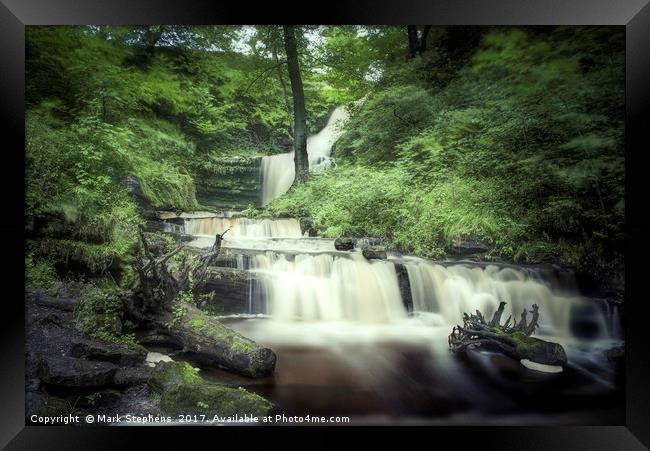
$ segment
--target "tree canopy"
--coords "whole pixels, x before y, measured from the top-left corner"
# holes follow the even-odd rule
[[[566,263],[603,262],[621,259],[624,210],[624,33],[623,27],[305,26],[294,28],[304,94],[306,129],[317,132],[337,105],[347,105],[352,115],[335,151],[336,167],[314,177],[269,204],[269,214],[311,216],[322,236],[377,236],[391,239],[407,252],[438,257],[446,244],[464,236],[477,236],[494,244],[501,257],[533,262],[548,254]],[[293,99],[282,30],[280,26],[56,26],[28,26],[26,43],[27,103],[27,217],[41,238],[30,242],[29,258],[55,261],[72,256],[107,272],[118,258],[126,258],[135,239],[134,229],[143,221],[123,180],[133,176],[152,208],[190,210],[206,207],[202,194],[216,184],[227,184],[235,194],[248,188],[241,174],[260,156],[291,151],[293,143]],[[66,233],[53,231],[52,217],[61,221]]]

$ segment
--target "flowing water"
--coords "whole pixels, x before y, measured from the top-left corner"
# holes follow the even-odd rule
[[[307,149],[310,171],[319,172],[331,166],[331,153],[332,147],[341,135],[343,125],[349,116],[343,106],[335,109],[329,118],[327,124],[318,134],[307,137]],[[295,177],[294,152],[263,157],[261,166],[262,178],[262,205],[266,205],[272,200],[285,193],[291,186]]]
[[[582,297],[570,272],[549,266],[531,267],[457,261],[436,262],[408,256],[392,255],[386,260],[367,261],[359,251],[336,251],[332,239],[303,237],[296,219],[245,219],[227,213],[220,216],[185,219],[186,232],[196,235],[190,245],[204,249],[212,246],[215,234],[231,227],[223,242],[222,254],[233,259],[236,270],[248,274],[247,300],[232,317],[224,319],[235,329],[277,352],[278,362],[274,376],[251,382],[213,369],[206,373],[217,380],[243,385],[277,402],[281,411],[294,415],[351,415],[357,423],[408,419],[412,422],[481,423],[618,422],[620,388],[615,367],[606,360],[605,350],[622,343],[620,311],[608,302]],[[485,353],[462,357],[449,354],[447,339],[452,327],[462,321],[462,313],[478,310],[489,318],[502,300],[507,302],[504,317],[519,318],[521,311],[539,304],[540,326],[535,335],[564,344],[570,365],[560,374],[543,374],[497,354]],[[573,414],[563,418],[569,402]]]
[[[190,246],[210,249],[217,235],[229,229],[222,244],[221,265],[246,276],[233,292],[219,293],[221,303],[224,296],[232,296],[236,311],[223,318],[234,328],[276,352],[278,359],[274,375],[254,381],[214,369],[205,369],[205,376],[220,382],[244,386],[272,400],[281,412],[290,415],[348,415],[356,424],[403,421],[431,424],[613,424],[622,422],[622,372],[606,359],[605,350],[623,344],[621,310],[605,300],[582,297],[571,272],[550,266],[520,266],[463,261],[431,261],[413,257],[389,254],[388,259],[367,261],[359,251],[336,251],[333,239],[304,237],[297,219],[248,219],[234,212],[182,214],[183,224],[172,226],[194,236]],[[537,371],[533,361],[523,364],[493,353],[471,353],[460,356],[449,353],[447,338],[453,326],[462,322],[462,314],[479,310],[489,319],[501,301],[507,302],[503,318],[518,318],[523,310],[538,304],[540,316],[537,336],[563,344],[570,364],[561,372],[549,373]],[[285,192],[294,180],[293,152],[263,158],[261,169],[264,205]],[[310,171],[319,171],[331,164],[331,149],[341,132],[340,125],[348,116],[343,108],[337,108],[322,131],[308,139]]]

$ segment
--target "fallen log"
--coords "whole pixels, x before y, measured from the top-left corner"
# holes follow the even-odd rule
[[[463,352],[480,349],[497,351],[517,360],[527,360],[546,365],[565,366],[567,362],[567,357],[564,349],[560,344],[546,341],[531,336],[538,326],[539,308],[535,303],[530,312],[534,315],[531,322],[527,323],[527,311],[523,311],[519,322],[514,321],[511,327],[509,317],[502,326],[501,319],[506,302],[501,302],[498,309],[488,323],[478,309],[475,314],[463,314],[463,326],[458,325],[453,328],[448,340],[451,352]]]
[[[174,267],[169,263],[172,258],[181,252],[183,246],[179,243],[172,251],[156,256],[143,233],[140,233],[142,253],[136,256],[134,267],[139,278],[131,291],[123,296],[128,315],[139,323],[140,327],[151,331],[151,339],[173,343],[182,348],[182,352],[197,360],[209,365],[217,366],[248,377],[262,377],[273,372],[277,360],[273,351],[257,344],[196,307],[197,301],[201,295],[201,286],[208,272],[209,266],[217,257],[220,251],[222,238],[227,231],[217,235],[214,245],[208,253],[196,256],[180,253],[180,262]]]
[[[271,349],[263,347],[242,335],[212,316],[191,305],[187,305],[185,313],[178,321],[170,323],[171,317],[158,317],[158,328],[167,323],[166,335],[182,346],[182,351],[194,360],[213,366],[217,366],[245,376],[254,378],[266,376],[274,371],[276,360],[276,356]]]

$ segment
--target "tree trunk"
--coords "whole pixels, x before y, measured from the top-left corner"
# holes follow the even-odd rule
[[[287,117],[287,133],[290,138],[293,139],[291,124],[291,107],[289,99],[287,87],[283,75],[282,64],[279,58],[278,54],[277,41],[274,40],[272,46],[272,51],[276,66],[279,81],[282,89],[283,95],[285,102],[285,106]]]
[[[126,307],[128,317],[138,322],[139,326],[151,330],[150,339],[182,346],[182,352],[204,363],[221,367],[248,377],[260,377],[272,373],[275,367],[276,357],[272,350],[261,346],[228,327],[217,319],[186,302],[181,302],[179,295],[185,291],[198,292],[206,276],[209,267],[219,254],[223,236],[228,230],[215,236],[215,243],[209,252],[189,262],[185,255],[176,268],[170,268],[169,261],[183,249],[180,243],[173,250],[157,256],[141,230],[139,234],[143,253],[136,254],[134,267],[139,277],[130,291],[123,293],[123,301]]]
[[[429,33],[431,29],[431,25],[425,25],[423,29],[422,34],[420,38],[420,42],[418,50],[419,53],[422,54],[426,51],[427,47],[427,38]]]
[[[417,25],[407,25],[407,31],[409,51],[409,57],[411,58],[415,57],[418,51],[419,44],[418,46]]]
[[[294,26],[283,26],[285,47],[287,58],[289,76],[291,84],[293,99],[294,123],[294,145],[295,179],[294,183],[302,183],[306,181],[308,177],[309,166],[306,142],[307,138],[306,116],[304,94],[299,65]]]
[[[412,58],[419,54],[423,54],[427,48],[427,38],[432,26],[428,25],[424,26],[424,27],[420,35],[416,25],[408,25],[407,30],[409,49],[409,57]]]

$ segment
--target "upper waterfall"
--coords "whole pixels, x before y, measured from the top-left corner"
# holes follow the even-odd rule
[[[294,152],[289,152],[270,156],[263,157],[261,166],[262,188],[262,206],[266,205],[272,200],[285,193],[291,186],[295,177]],[[328,167],[331,163],[331,149],[343,132],[343,125],[348,118],[348,114],[344,106],[339,106],[331,114],[326,125],[319,133],[309,136],[307,140],[307,149],[310,171],[319,171]]]
[[[226,216],[211,216],[213,217],[193,218],[186,218],[184,224],[184,231],[188,234],[198,236],[210,236],[213,242],[215,234],[221,234],[230,229],[228,233],[228,237],[262,238],[292,238],[301,237],[301,230],[299,222],[295,219],[291,218],[275,219],[264,219],[234,218]]]

